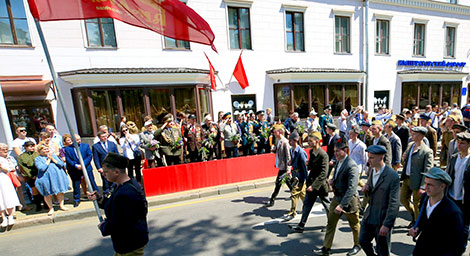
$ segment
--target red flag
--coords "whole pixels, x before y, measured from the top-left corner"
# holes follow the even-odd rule
[[[192,9],[178,0],[28,0],[31,12],[34,18],[40,21],[73,20],[91,19],[98,18],[111,18],[116,19],[128,24],[150,30],[174,39],[194,42],[209,45],[216,51],[216,49],[213,43],[215,37],[208,23]]]
[[[242,62],[241,55],[241,53],[238,60],[238,61],[234,70],[233,75],[237,80],[240,85],[242,89],[244,89],[249,86],[248,80],[246,75],[244,67]]]
[[[215,70],[210,61],[207,55],[205,54],[207,53],[204,53],[209,63],[210,71],[210,77],[211,89],[215,91],[216,89],[215,71]]]

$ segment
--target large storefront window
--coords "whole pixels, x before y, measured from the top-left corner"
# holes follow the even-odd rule
[[[113,131],[117,131],[119,126],[120,117],[119,117],[117,104],[116,97],[117,99],[116,91],[110,90],[104,91],[92,91],[91,96],[93,103],[96,121],[97,127],[102,125],[106,125]],[[84,131],[79,131],[84,134]]]
[[[170,89],[151,89],[153,90],[149,90],[150,106],[151,116],[155,118],[162,116],[167,113],[170,113],[171,111],[170,93]]]
[[[415,106],[419,106],[423,110],[428,104],[435,105],[435,104],[442,105],[444,101],[450,104],[456,103],[460,105],[461,91],[461,82],[403,82],[402,85],[402,108],[407,108],[411,109]]]
[[[26,102],[23,101],[19,102],[6,102],[8,114],[10,121],[12,133],[15,134],[16,128],[22,126],[26,128],[28,137],[33,137],[37,140],[41,131],[40,122],[41,120],[45,120],[49,122],[53,122],[53,118],[50,103],[46,101],[38,101]]]
[[[308,94],[309,88],[308,84],[303,86],[294,86],[294,111],[299,113],[299,118],[304,118],[308,117],[310,111],[309,107],[309,103]]]
[[[142,99],[144,98],[142,89],[134,89],[132,90],[121,90],[121,95],[123,110],[125,114],[127,119],[135,122],[138,127],[143,127],[143,118],[146,116],[144,104],[142,104]]]
[[[106,125],[114,131],[118,131],[121,116],[125,116],[127,120],[135,122],[139,129],[143,126],[143,122],[145,115],[151,115],[156,121],[166,113],[171,113],[176,116],[177,112],[196,115],[199,123],[202,119],[204,113],[212,113],[211,104],[211,91],[205,86],[200,88],[197,95],[195,84],[191,87],[179,87],[123,88],[80,88],[72,89],[72,93],[75,109],[77,116],[77,125],[82,136],[95,136],[95,133],[100,125]],[[198,94],[200,99],[195,98]],[[91,114],[89,110],[93,110]]]
[[[275,114],[283,120],[287,118],[290,111],[298,112],[301,118],[306,118],[313,107],[317,113],[321,114],[326,101],[332,105],[332,114],[337,116],[345,108],[349,110],[353,107],[357,106],[361,104],[360,96],[358,89],[362,87],[355,83],[348,83],[344,84],[340,83],[333,83],[329,84],[280,84],[274,85],[275,89]],[[293,96],[293,100],[291,103],[291,93]],[[311,93],[311,97],[309,97],[309,90]],[[327,94],[329,98],[325,98]]]
[[[82,91],[78,91],[73,95],[75,104],[75,110],[76,118],[80,120],[78,123],[80,125],[79,130],[82,131],[87,134],[92,134],[93,132],[92,123],[88,121],[92,119],[91,118],[88,101],[87,92],[84,90],[80,90]]]
[[[192,114],[196,115],[196,104],[195,99],[194,88],[177,88],[179,89],[174,89],[175,100],[176,106],[176,110],[177,112],[181,112],[187,114]]]

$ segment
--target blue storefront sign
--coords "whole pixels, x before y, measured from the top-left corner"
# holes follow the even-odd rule
[[[466,66],[466,62],[457,62],[437,61],[423,61],[403,60],[398,60],[397,66],[405,66],[424,67],[455,67],[462,68]]]

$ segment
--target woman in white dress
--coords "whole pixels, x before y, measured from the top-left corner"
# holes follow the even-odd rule
[[[7,159],[8,155],[8,147],[6,144],[0,143],[0,210],[2,218],[1,229],[3,231],[8,228],[9,229],[14,225],[14,219],[13,215],[17,206],[21,206],[15,189],[11,179],[8,175],[7,175],[10,171],[8,167],[9,164]]]

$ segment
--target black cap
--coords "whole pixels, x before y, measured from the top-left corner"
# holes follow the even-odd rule
[[[116,168],[121,169],[125,169],[127,166],[129,161],[128,158],[112,152],[109,152],[102,162],[102,165],[107,165]]]
[[[429,121],[431,118],[429,116],[422,114],[421,114],[419,118],[425,120]]]
[[[406,119],[404,115],[402,114],[397,114],[396,116],[396,120],[397,119],[405,120]]]
[[[289,137],[289,140],[292,140],[299,141],[300,136],[299,136],[298,132],[294,130]]]
[[[263,114],[264,116],[265,112],[264,110],[260,110],[256,112],[256,116],[257,115]]]
[[[188,118],[191,119],[196,119],[196,116],[194,114],[190,114]]]
[[[324,106],[323,110],[330,109],[331,109],[331,105],[328,105]]]
[[[369,127],[372,125],[368,122],[362,121],[360,122],[360,126],[365,126]]]

